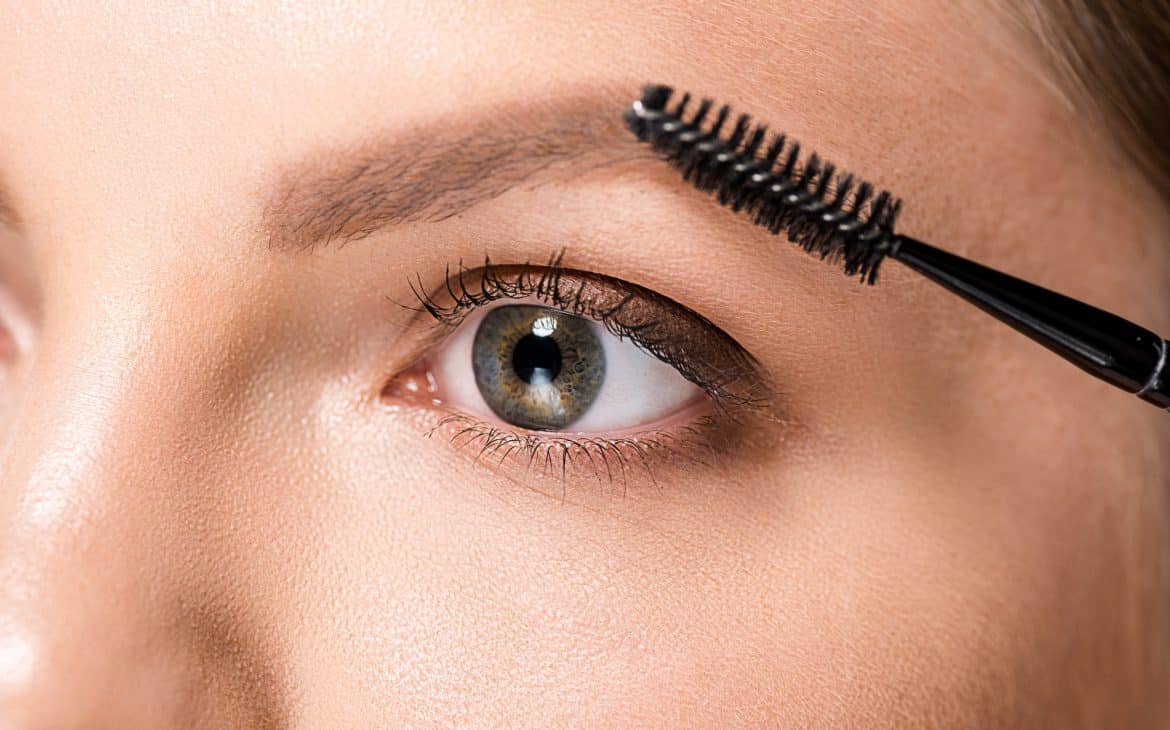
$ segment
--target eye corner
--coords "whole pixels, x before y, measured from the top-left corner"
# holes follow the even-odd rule
[[[415,360],[412,364],[391,376],[383,385],[379,393],[379,399],[384,402],[397,403],[405,403],[414,405],[437,404],[439,395],[437,384],[429,358],[424,356]]]

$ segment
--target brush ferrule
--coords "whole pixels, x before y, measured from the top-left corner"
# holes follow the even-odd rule
[[[652,116],[660,116],[662,112],[652,112],[646,109],[640,99],[633,102],[631,109],[632,113],[637,117],[641,119],[645,119]]]
[[[1159,344],[1159,356],[1154,368],[1145,384],[1135,394],[1142,399],[1170,410],[1170,379],[1167,372],[1167,362],[1170,357],[1170,346],[1164,338]]]

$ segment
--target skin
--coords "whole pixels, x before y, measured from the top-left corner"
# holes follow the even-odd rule
[[[622,152],[614,165],[551,169],[444,221],[410,220],[347,243],[294,252],[271,246],[271,197],[288,171],[449,118],[490,117],[534,97],[582,94],[612,98],[615,115],[651,79],[727,100],[907,200],[901,230],[1115,311],[1161,332],[1170,331],[1166,261],[1156,242],[1170,226],[1096,129],[1064,103],[1031,54],[989,8],[931,0],[878,3],[786,2],[746,6],[582,2],[356,6],[106,9],[8,3],[0,11],[0,168],[9,193],[9,223],[0,227],[0,313],[6,340],[0,390],[0,725],[7,727],[371,727],[411,725],[985,727],[1161,727],[1170,722],[1165,645],[1170,424],[1163,414],[1094,380],[892,263],[876,288],[864,287],[706,202],[663,165]],[[541,260],[563,247],[571,265],[640,284],[702,313],[754,354],[775,383],[777,420],[757,419],[725,458],[663,465],[653,482],[639,473],[624,483],[485,462],[428,433],[436,411],[385,386],[414,365],[417,322],[405,308],[414,274],[436,287],[448,262]]]

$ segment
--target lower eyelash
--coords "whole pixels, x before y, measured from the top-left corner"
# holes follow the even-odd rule
[[[709,466],[727,455],[730,442],[727,437],[728,418],[726,412],[715,412],[674,431],[659,429],[618,438],[514,431],[459,413],[447,413],[426,433],[427,437],[440,435],[448,439],[457,450],[475,450],[475,461],[494,466],[503,466],[510,462],[522,466],[527,471],[537,471],[540,477],[558,479],[564,484],[579,473],[602,484],[621,484],[624,493],[631,482],[641,478],[657,485],[656,470],[664,465]]]

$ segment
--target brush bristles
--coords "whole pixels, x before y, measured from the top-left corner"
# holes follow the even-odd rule
[[[690,94],[684,94],[672,109],[667,109],[674,90],[665,86],[649,86],[624,116],[631,131],[663,155],[699,190],[715,194],[720,204],[749,215],[755,223],[775,234],[783,233],[807,251],[843,264],[845,272],[872,284],[895,236],[893,229],[901,201],[887,193],[840,171],[814,154],[802,162],[799,143],[774,134],[769,143],[766,125],[753,125],[747,115],[740,115],[727,131],[732,110],[725,105],[713,111],[714,103],[706,98],[694,106]]]

